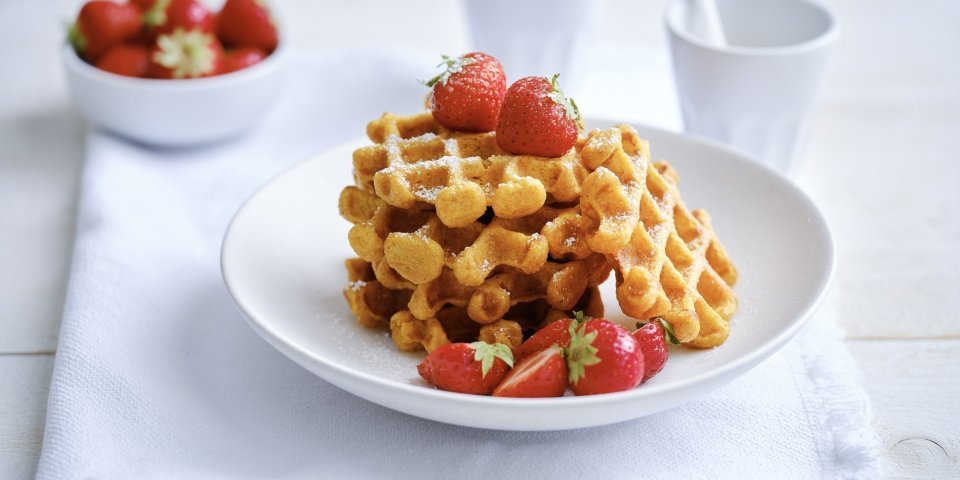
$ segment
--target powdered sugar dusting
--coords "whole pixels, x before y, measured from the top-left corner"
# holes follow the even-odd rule
[[[428,188],[425,186],[421,185],[414,191],[414,195],[422,200],[432,203],[436,201],[438,195],[445,187],[441,185]]]

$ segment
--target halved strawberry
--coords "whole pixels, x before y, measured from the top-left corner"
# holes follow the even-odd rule
[[[558,397],[563,395],[567,386],[568,369],[564,357],[562,348],[554,345],[540,351],[523,359],[511,370],[493,392],[493,396],[506,397],[524,397],[528,398],[541,397]]]
[[[217,74],[220,68],[223,52],[222,47],[217,39],[211,34],[205,33],[201,30],[186,31],[182,29],[177,29],[172,34],[159,36],[150,56],[151,64],[149,76],[153,78],[165,78],[174,79],[208,77]]]
[[[479,341],[471,343],[450,343],[434,350],[417,367],[419,374],[424,380],[441,389],[454,392],[487,395],[491,393],[504,377],[509,367],[513,366],[513,357],[510,348],[500,343],[492,344]]]
[[[77,53],[89,62],[94,63],[104,54],[113,47],[129,40],[136,38],[141,28],[140,9],[134,4],[100,0],[96,0],[85,3],[79,12],[76,22],[68,29],[68,38]]]
[[[506,92],[496,127],[496,137],[498,145],[504,150],[512,154],[548,157],[558,157],[569,151],[576,141],[582,126],[579,112],[575,102],[563,95],[558,83],[558,75],[554,75],[551,80],[541,77],[525,77],[513,83]]]
[[[635,387],[642,381],[644,370],[644,358],[640,347],[628,331],[618,324],[602,319],[592,319],[583,324],[572,334],[566,357],[569,370],[569,379],[570,387],[576,395],[585,395],[605,393],[627,390]]]

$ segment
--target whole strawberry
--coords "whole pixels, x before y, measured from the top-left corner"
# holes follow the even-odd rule
[[[111,1],[94,0],[84,4],[79,13],[76,21],[69,29],[68,34],[69,40],[78,54],[88,62],[95,63],[102,55],[115,46],[137,37],[141,28],[141,12],[137,5],[128,3],[118,3]]]
[[[638,324],[638,329],[631,334],[639,345],[644,357],[644,374],[641,382],[646,381],[660,372],[669,356],[669,352],[666,344],[668,340],[674,344],[678,344],[670,326],[663,318],[658,318],[648,323]]]
[[[224,44],[229,47],[252,47],[260,49],[268,53],[273,51],[278,46],[278,33],[273,20],[264,0],[227,0],[220,12],[217,24],[217,35]]]
[[[220,72],[222,74],[229,73],[247,68],[261,61],[266,58],[266,54],[261,49],[250,47],[243,47],[237,49],[225,52]]]
[[[169,35],[179,29],[186,31],[200,30],[205,33],[214,33],[215,23],[213,14],[201,3],[197,0],[139,0],[138,3],[150,6],[144,9],[143,22],[146,27],[149,40],[155,39],[162,35]]]
[[[568,347],[570,343],[571,324],[575,322],[574,329],[578,328],[586,319],[581,311],[577,311],[574,319],[566,318],[555,321],[543,327],[522,343],[515,353],[516,360],[519,362],[526,357],[554,345],[564,348]]]
[[[137,44],[126,43],[115,46],[108,51],[96,62],[95,66],[100,69],[119,75],[134,77],[145,77],[150,67],[149,53],[149,49],[145,46]]]
[[[644,370],[644,358],[640,347],[628,331],[618,324],[602,319],[591,319],[571,333],[571,341],[567,351],[567,359],[570,387],[576,395],[588,395],[621,391],[633,388],[642,381]]]
[[[441,389],[454,392],[486,395],[491,393],[503,379],[509,367],[513,366],[513,357],[510,348],[500,343],[492,344],[479,341],[471,343],[450,343],[434,350],[417,367],[419,374],[424,380]]]
[[[541,397],[558,397],[563,395],[567,386],[568,368],[565,361],[562,348],[553,345],[521,360],[517,364],[506,376],[493,392],[493,396],[534,398]]]
[[[513,83],[507,91],[500,111],[496,129],[497,144],[504,150],[512,154],[557,157],[566,153],[576,142],[581,126],[580,114],[574,101],[565,97],[559,87],[558,80],[559,75],[554,75],[551,80],[541,77],[525,77]]]
[[[208,77],[219,73],[221,66],[223,54],[223,49],[219,42],[214,36],[199,29],[188,31],[177,29],[172,34],[159,36],[150,54],[150,68],[148,74],[151,78],[178,79]]]
[[[425,84],[432,89],[429,104],[434,117],[442,126],[455,130],[478,132],[489,132],[496,128],[498,119],[506,90],[506,77],[502,66],[498,60],[491,56],[480,52],[473,52],[454,58],[444,55],[443,62],[438,66],[445,67],[444,71]]]

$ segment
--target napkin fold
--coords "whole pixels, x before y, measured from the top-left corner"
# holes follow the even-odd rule
[[[38,471],[39,479],[378,478],[804,478],[868,478],[877,476],[879,447],[869,423],[868,401],[857,383],[857,373],[827,309],[782,350],[745,375],[709,395],[660,414],[607,427],[544,433],[488,431],[445,425],[397,413],[341,391],[296,365],[259,338],[245,323],[223,286],[218,265],[220,241],[232,214],[257,187],[287,165],[362,133],[364,124],[386,110],[411,113],[421,108],[424,89],[413,80],[432,70],[434,59],[417,55],[366,51],[294,56],[284,98],[257,130],[242,138],[197,149],[154,149],[133,144],[96,130],[88,134],[74,258],[49,401],[44,444]],[[666,70],[637,68],[635,82],[663,86]],[[609,88],[609,99],[592,90],[597,103],[625,107]],[[631,65],[666,65],[662,56]],[[677,116],[672,110],[658,123],[670,126]],[[607,72],[622,79],[625,69]],[[669,98],[670,92],[659,91],[656,98]]]

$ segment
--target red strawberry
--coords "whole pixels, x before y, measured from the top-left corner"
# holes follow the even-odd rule
[[[522,343],[515,353],[518,362],[536,353],[555,345],[564,348],[568,346],[570,341],[570,335],[569,331],[572,320],[567,318],[558,320],[543,327]]]
[[[513,366],[513,357],[509,347],[500,343],[492,344],[479,341],[471,343],[453,343],[445,345],[432,351],[423,362],[418,365],[418,372],[424,380],[441,389],[455,392],[486,395],[491,393],[504,377],[509,367]]]
[[[644,357],[639,345],[626,329],[615,323],[602,319],[593,319],[583,324],[572,334],[570,345],[567,350],[567,362],[569,370],[569,380],[571,388],[576,395],[585,395],[615,392],[634,388],[642,381],[644,370]]]
[[[434,117],[441,125],[454,130],[481,132],[488,132],[495,129],[506,89],[506,77],[502,66],[498,60],[484,53],[475,52],[454,58],[443,55],[443,61],[439,66],[446,66],[444,71],[425,84],[432,89],[429,104]]]
[[[134,39],[139,33],[141,28],[140,9],[134,4],[95,0],[84,4],[79,13],[76,22],[69,29],[68,33],[69,41],[83,58],[90,62],[95,62],[111,48],[128,40]]]
[[[631,334],[639,345],[644,357],[644,373],[642,383],[660,372],[668,358],[669,352],[666,343],[667,339],[674,344],[678,344],[669,323],[665,320],[659,317],[653,321],[644,324],[638,323],[638,329]]]
[[[223,50],[218,40],[212,35],[199,30],[186,31],[178,29],[170,35],[160,35],[150,55],[151,65],[148,73],[151,78],[170,78],[174,79],[207,77],[218,73],[222,62]]]
[[[161,35],[172,34],[175,30],[180,29],[187,31],[200,30],[206,33],[213,33],[215,28],[213,15],[203,4],[196,0],[142,0],[137,3],[150,4],[143,15],[143,22],[147,29],[150,39],[157,38]]]
[[[250,47],[245,47],[225,52],[222,63],[220,73],[222,74],[229,73],[247,68],[263,60],[267,56],[261,49]]]
[[[134,77],[145,77],[150,66],[150,62],[149,58],[150,52],[146,46],[135,44],[121,44],[112,48],[98,60],[95,66],[100,69],[119,75]]]
[[[518,362],[528,356],[551,346],[556,345],[563,348],[569,346],[570,340],[571,324],[574,323],[574,329],[578,328],[586,320],[582,312],[577,311],[574,319],[567,318],[558,320],[543,327],[522,343],[515,353]]]
[[[581,126],[579,111],[574,101],[565,97],[560,89],[557,81],[559,75],[555,75],[549,81],[544,77],[525,77],[513,83],[507,91],[496,127],[497,144],[504,150],[512,154],[557,157],[567,152],[575,143]]]
[[[558,397],[563,395],[567,386],[568,368],[564,359],[563,350],[559,347],[554,345],[540,351],[520,361],[506,376],[493,392],[493,396],[506,397]]]
[[[220,11],[217,26],[217,35],[224,44],[229,47],[255,47],[267,52],[272,52],[278,46],[278,33],[270,12],[264,0],[227,0]]]

